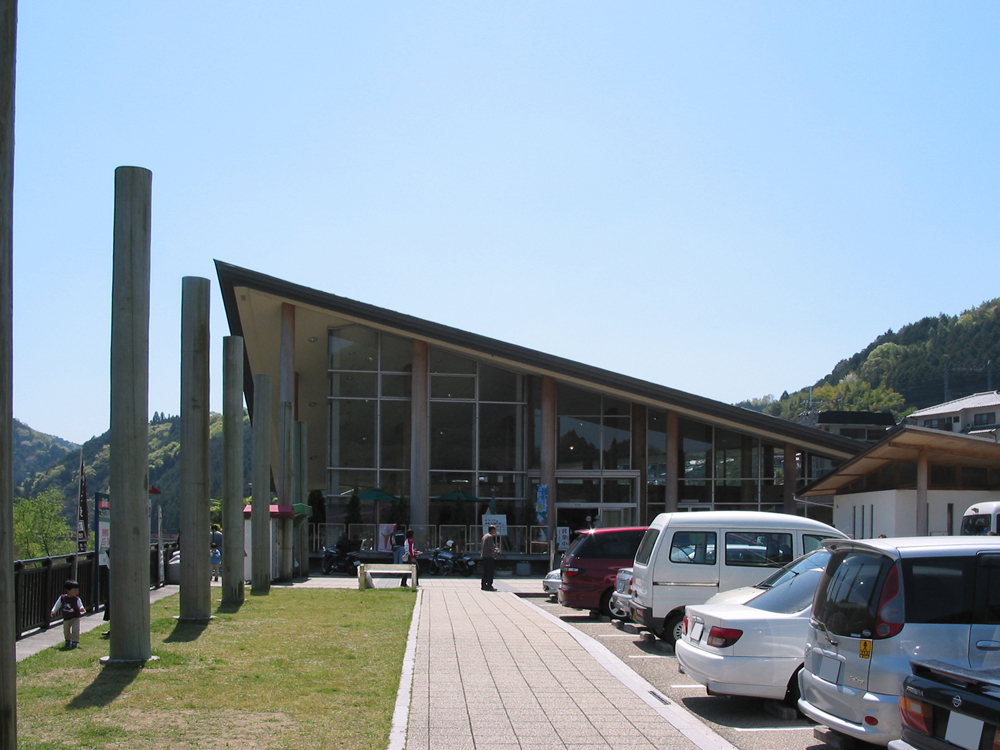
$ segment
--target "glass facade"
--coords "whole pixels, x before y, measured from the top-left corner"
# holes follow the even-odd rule
[[[434,524],[474,524],[487,509],[507,514],[510,525],[534,525],[534,501],[540,469],[542,377],[518,373],[432,346],[428,350],[429,523]],[[347,517],[350,498],[376,488],[408,502],[410,490],[413,341],[355,324],[329,330],[328,407],[329,422],[328,491],[334,516]],[[591,521],[597,508],[602,517],[639,523],[640,490],[644,486],[648,520],[666,508],[667,412],[649,407],[644,414],[628,401],[558,382],[556,386],[556,506]],[[680,510],[781,510],[783,498],[784,447],[743,433],[686,418],[678,419],[678,496]],[[797,457],[799,482],[803,484],[833,470],[837,463],[827,457],[801,452]],[[374,522],[379,514],[374,500],[360,505],[361,522]],[[644,440],[633,440],[633,420],[646,426]],[[645,443],[645,452],[634,455],[633,446]]]

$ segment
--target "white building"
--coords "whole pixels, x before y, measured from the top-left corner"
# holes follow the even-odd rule
[[[884,536],[950,535],[959,533],[962,516],[967,508],[978,503],[1000,500],[1000,445],[991,437],[943,432],[939,430],[907,425],[892,431],[882,440],[828,474],[805,487],[798,495],[800,501],[833,505],[833,526],[857,539]]]
[[[996,433],[997,425],[997,416],[1000,411],[1000,391],[988,391],[956,399],[914,412],[907,417],[908,422],[917,426],[946,431],[973,434]]]

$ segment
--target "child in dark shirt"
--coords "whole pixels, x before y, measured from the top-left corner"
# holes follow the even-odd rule
[[[57,599],[50,612],[51,617],[61,614],[63,621],[63,629],[66,649],[72,649],[78,647],[80,636],[80,618],[84,612],[84,605],[79,596],[79,584],[73,580],[67,580],[64,585],[66,593],[62,595]]]

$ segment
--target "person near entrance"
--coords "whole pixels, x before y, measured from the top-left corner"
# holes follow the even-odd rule
[[[496,561],[496,557],[498,552],[497,537],[497,529],[495,525],[488,526],[488,533],[483,536],[481,546],[481,553],[483,568],[481,588],[485,591],[496,591],[493,585]]]
[[[403,564],[404,547],[406,540],[406,536],[402,525],[397,523],[395,526],[394,531],[391,537],[391,548],[393,555],[393,560],[394,564]]]

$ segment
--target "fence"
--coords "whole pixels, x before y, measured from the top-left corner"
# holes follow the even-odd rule
[[[73,563],[75,558],[77,563],[76,578],[80,585],[80,596],[89,612],[107,605],[108,582],[106,568],[101,576],[98,601],[95,601],[95,551],[74,555],[68,555],[19,561],[15,561],[15,620],[16,638],[20,638],[23,633],[38,628],[48,628],[51,622],[60,619],[49,616],[51,606],[64,591],[64,582],[73,577]],[[156,587],[162,585],[159,574],[160,567],[157,546],[151,546],[149,571],[151,586]],[[164,545],[164,557],[177,548],[176,544]]]
[[[310,524],[310,551],[319,552],[321,548],[333,546],[346,534],[348,539],[353,540],[357,551],[388,551],[391,545],[389,538],[380,539],[380,528],[375,524]],[[415,546],[420,550],[430,550],[450,540],[454,542],[456,550],[478,554],[480,541],[484,533],[481,526],[449,525],[421,525],[406,527],[414,530]],[[548,555],[547,526],[507,526],[507,534],[500,537],[501,552],[524,555]]]

